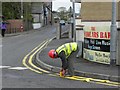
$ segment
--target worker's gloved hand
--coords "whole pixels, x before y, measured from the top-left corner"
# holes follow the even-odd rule
[[[65,76],[66,70],[64,70],[63,67],[60,71],[60,75],[61,77]]]

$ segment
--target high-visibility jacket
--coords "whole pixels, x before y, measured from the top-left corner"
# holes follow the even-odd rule
[[[77,43],[75,42],[70,42],[72,43],[67,43],[62,45],[56,49],[56,51],[58,54],[58,56],[60,52],[62,51],[66,52],[65,53],[67,59],[72,52],[77,50]]]

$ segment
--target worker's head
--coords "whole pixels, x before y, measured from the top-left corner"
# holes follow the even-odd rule
[[[53,58],[57,58],[58,56],[57,52],[53,49],[48,52],[49,57]]]

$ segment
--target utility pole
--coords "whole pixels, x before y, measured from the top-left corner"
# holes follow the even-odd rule
[[[117,31],[116,18],[116,0],[113,0],[112,3],[112,15],[111,28],[111,33],[110,46],[110,63],[111,65],[115,65],[116,63],[116,52],[117,38]]]
[[[21,25],[21,29],[19,30],[23,31],[24,27],[23,29],[23,0],[21,0],[21,18],[22,22]]]
[[[0,1],[0,23],[2,22],[2,1]],[[0,50],[0,56],[1,54],[0,59],[0,65],[2,65],[2,47]],[[2,70],[0,70],[0,78],[2,78]],[[2,38],[0,38],[0,43],[2,46]],[[0,86],[2,86],[2,82],[0,82]],[[1,29],[0,27],[0,34],[2,30]],[[0,24],[0,25],[1,25],[2,24]]]
[[[43,3],[43,7],[44,15],[44,26],[48,25],[47,24],[47,16],[46,5],[47,4]]]
[[[51,26],[53,24],[53,20],[52,9],[52,1],[51,3],[51,7],[50,5],[51,9]]]
[[[2,20],[2,1],[0,1],[0,23]]]
[[[21,0],[21,19],[23,19],[23,0]]]
[[[70,27],[69,34],[69,38],[73,38],[73,15],[71,5],[70,8]]]
[[[75,21],[75,0],[72,0],[73,12],[73,41],[76,41],[76,29],[75,26],[76,28],[75,24],[76,26]]]

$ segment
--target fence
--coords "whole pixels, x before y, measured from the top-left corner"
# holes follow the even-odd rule
[[[23,23],[21,19],[17,19],[15,20],[7,20],[7,28],[6,33],[13,33],[22,32],[24,30]]]

